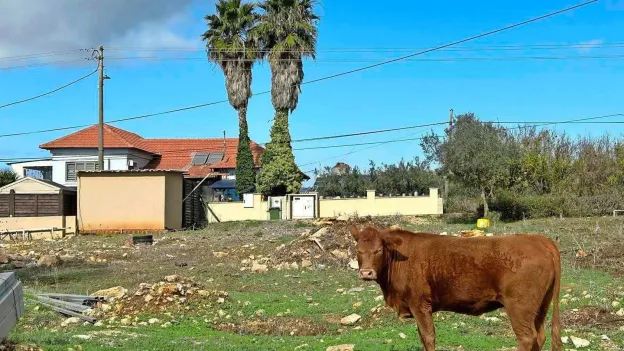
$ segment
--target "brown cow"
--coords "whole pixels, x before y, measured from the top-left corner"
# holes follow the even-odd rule
[[[560,256],[556,244],[546,237],[537,235],[510,235],[495,237],[458,238],[425,233],[415,233],[403,230],[383,230],[367,227],[361,231],[353,225],[350,230],[357,243],[357,257],[360,269],[359,278],[366,280],[374,280],[380,285],[387,305],[393,308],[401,318],[415,318],[420,338],[426,351],[433,351],[435,347],[435,333],[432,313],[439,311],[449,311],[476,316],[504,307],[510,319],[520,351],[541,350],[546,340],[544,322],[552,299],[553,305],[552,328],[552,350],[562,350],[558,301],[560,289]]]

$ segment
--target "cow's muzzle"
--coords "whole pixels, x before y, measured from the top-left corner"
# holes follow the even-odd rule
[[[370,269],[360,269],[359,272],[359,278],[365,280],[374,280],[378,277],[376,277],[376,273],[374,270]]]

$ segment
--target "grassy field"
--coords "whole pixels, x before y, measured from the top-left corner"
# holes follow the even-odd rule
[[[356,271],[345,266],[313,263],[310,268],[276,271],[270,262],[268,273],[252,273],[242,260],[267,258],[281,245],[289,243],[314,226],[307,222],[247,222],[217,224],[203,230],[161,235],[153,246],[124,247],[123,242],[129,236],[83,236],[54,241],[41,241],[4,247],[9,252],[35,256],[52,253],[66,257],[64,264],[54,268],[33,267],[15,270],[30,296],[39,292],[84,294],[115,286],[123,286],[132,296],[141,283],[156,283],[173,274],[192,279],[204,288],[227,291],[229,296],[224,301],[192,299],[163,310],[146,309],[135,315],[109,315],[98,325],[61,325],[66,318],[32,302],[27,302],[25,315],[16,329],[10,334],[8,343],[24,349],[28,345],[47,350],[323,350],[332,345],[355,344],[355,350],[421,350],[414,320],[399,320],[394,312],[384,307],[378,297],[381,293],[377,285],[357,280]],[[564,260],[562,305],[565,335],[582,338],[592,342],[585,350],[624,350],[624,324],[616,314],[624,305],[624,220],[616,218],[585,218],[581,219],[549,219],[497,224],[488,230],[497,235],[516,232],[540,233],[558,239]],[[437,346],[442,350],[513,350],[515,342],[509,322],[502,310],[489,314],[487,319],[450,313],[436,313]],[[472,224],[452,223],[442,220],[397,218],[387,220],[413,230],[454,233],[471,228]],[[361,315],[363,319],[351,326],[342,326],[339,319],[353,313]],[[145,325],[151,318],[157,318],[160,322]],[[579,250],[583,252],[583,257],[576,257]],[[566,348],[575,348],[569,343]]]

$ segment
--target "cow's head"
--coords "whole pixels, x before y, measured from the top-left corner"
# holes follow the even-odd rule
[[[361,231],[355,226],[351,226],[350,231],[353,237],[356,241],[357,258],[359,266],[359,278],[366,280],[376,280],[380,272],[386,268],[388,254],[403,242],[399,236],[389,234],[372,227],[366,227]]]

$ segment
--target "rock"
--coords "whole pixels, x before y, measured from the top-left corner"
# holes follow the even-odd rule
[[[601,340],[606,341],[610,341],[610,338],[606,335],[602,334],[604,335],[601,335]]]
[[[112,308],[113,307],[109,304],[103,303],[100,308],[103,312],[107,312],[111,310]]]
[[[481,230],[474,229],[472,230],[468,230],[462,231],[458,234],[462,237],[478,237],[485,236],[485,232]]]
[[[90,294],[93,296],[101,296],[107,298],[107,299],[112,298],[118,299],[124,297],[128,290],[120,286],[115,286],[117,287],[112,287],[107,289],[99,290]]]
[[[496,317],[485,317],[484,320],[490,322],[495,323],[500,321],[500,319]]]
[[[294,350],[298,350],[309,347],[309,345],[307,344],[304,344],[300,345],[294,348]]]
[[[144,299],[145,302],[148,303],[152,300],[153,300],[154,297],[151,295],[149,294],[145,296]]]
[[[261,317],[265,315],[265,311],[263,309],[259,309],[261,310],[258,310],[255,312],[256,316]]]
[[[124,326],[127,326],[131,324],[131,320],[128,318],[124,318],[120,320],[120,324]]]
[[[73,324],[78,324],[82,321],[77,317],[70,317],[63,321],[61,324],[62,327],[66,327]]]
[[[219,258],[221,258],[226,256],[229,254],[226,252],[213,252],[214,257]]]
[[[263,264],[259,264],[257,261],[253,261],[252,264],[251,271],[257,273],[266,273],[268,270],[268,266]]]
[[[347,252],[348,251],[336,249],[331,251],[331,254],[336,257],[340,259],[348,259],[349,257],[349,256]]]
[[[299,267],[297,263],[298,262],[293,262],[290,264],[290,268],[293,269],[299,269]]]
[[[51,267],[55,267],[59,266],[62,262],[58,256],[54,255],[46,255],[41,257],[38,261],[38,265],[42,266]]]
[[[165,281],[171,283],[173,283],[179,281],[179,276],[177,275],[167,275],[169,276],[165,276]]]
[[[619,306],[620,304],[620,302],[618,301],[613,301],[612,303],[612,307],[615,308]]]
[[[575,336],[570,336],[570,339],[575,348],[581,348],[588,347],[590,344],[591,343],[587,340],[581,338],[573,337]]]
[[[384,300],[384,296],[383,295],[379,295],[373,299],[377,302],[383,301]]]
[[[448,234],[447,232],[442,232],[438,235],[445,236],[449,235]]]
[[[92,326],[97,327],[103,327],[104,325],[102,321],[98,321]]]
[[[485,237],[486,236],[487,237],[491,237],[495,235],[492,233],[486,233]]]
[[[399,337],[403,339],[406,339],[407,337],[407,335],[403,333],[399,333]]]
[[[359,265],[357,260],[351,259],[353,260],[350,260],[348,265],[349,267],[349,268],[357,270],[358,268],[359,270]]]
[[[9,256],[4,251],[0,251],[0,264],[5,264],[9,263]]]
[[[128,257],[128,255],[129,254],[125,253],[121,256],[124,258]]]
[[[218,298],[217,302],[221,304],[224,303],[225,303],[225,299],[221,297],[222,298]]]
[[[343,345],[339,345],[331,346],[327,347],[326,351],[353,351],[355,346],[354,344],[341,344]]]
[[[156,318],[152,318],[148,320],[148,323],[151,325],[158,323],[160,323],[160,320]]]
[[[326,235],[329,231],[327,227],[322,227],[324,228],[321,228],[309,237],[312,238],[319,238]]]
[[[388,228],[391,230],[400,230],[402,229],[400,225],[395,224],[393,225],[392,225]]]
[[[348,215],[341,215],[336,218],[337,221],[347,222],[351,220],[351,217]]]
[[[304,268],[310,267],[312,266],[312,262],[310,260],[304,259],[301,263],[301,267]]]
[[[352,314],[350,315],[345,317],[340,320],[342,321],[340,321],[342,325],[352,325],[358,322],[361,318],[361,316],[357,314]]]
[[[123,247],[128,248],[134,247],[133,242],[132,238],[128,238],[123,241]]]
[[[563,344],[567,344],[569,342],[569,338],[567,336],[563,336],[562,338],[561,336],[561,340]]]
[[[618,316],[623,317],[624,315],[624,308],[620,309],[616,312],[617,317]]]
[[[87,340],[91,339],[91,336],[89,335],[73,335],[72,338],[75,338],[83,340]]]

